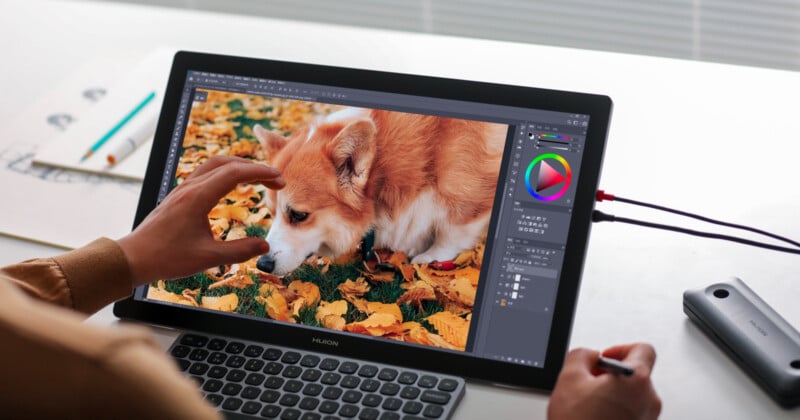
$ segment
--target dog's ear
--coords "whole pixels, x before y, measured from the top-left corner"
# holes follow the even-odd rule
[[[332,149],[331,157],[341,186],[347,189],[351,189],[359,198],[368,179],[370,169],[374,160],[376,151],[375,138],[377,131],[374,123],[370,120],[359,120],[344,127],[334,138],[331,143]]]
[[[289,140],[266,129],[259,124],[256,124],[253,128],[253,133],[265,150],[268,159],[272,159],[278,151],[280,151],[287,143]]]

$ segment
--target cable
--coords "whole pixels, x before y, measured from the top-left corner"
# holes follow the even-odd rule
[[[592,214],[592,222],[602,222],[604,221],[625,223],[647,227],[677,232],[701,237],[725,240],[772,250],[796,254],[800,254],[800,249],[796,249],[778,246],[727,235],[693,230],[679,227],[643,221],[616,216],[604,213],[598,210],[594,210]]]
[[[800,248],[800,243],[792,240],[772,233],[748,226],[731,223],[710,218],[696,214],[683,211],[662,206],[638,201],[621,197],[606,193],[602,190],[598,190],[596,197],[597,202],[608,201],[617,201],[654,209],[692,218],[706,222],[727,227],[739,229],[762,235],[791,244]]]

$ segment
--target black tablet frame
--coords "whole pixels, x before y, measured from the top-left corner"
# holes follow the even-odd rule
[[[113,313],[121,318],[181,329],[199,331],[251,340],[268,341],[276,344],[437,371],[490,382],[551,391],[566,355],[589,236],[591,221],[611,114],[612,102],[608,96],[414,75],[188,52],[176,53],[166,90],[134,223],[134,228],[154,209],[176,120],[186,76],[189,70],[380,91],[589,115],[590,119],[584,150],[556,301],[544,368],[520,365],[419,346],[398,345],[388,340],[303,328],[280,322],[271,322],[179,306],[136,300],[130,297],[115,304]],[[330,339],[338,344],[334,349],[326,344]],[[482,272],[481,283],[487,282]]]

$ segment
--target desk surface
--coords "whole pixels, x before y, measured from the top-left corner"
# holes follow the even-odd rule
[[[154,47],[165,44],[185,49],[414,73],[607,94],[615,104],[601,187],[625,197],[663,204],[800,238],[800,223],[794,222],[800,207],[796,158],[799,154],[796,99],[800,97],[799,73],[638,56],[352,28],[103,3],[19,1],[5,1],[0,20],[0,33],[6,41],[0,73],[0,121],[12,117],[23,99],[41,96],[58,83],[55,71],[69,71],[98,56],[125,52],[143,57]],[[681,309],[682,291],[704,286],[733,275],[741,277],[793,325],[800,325],[798,257],[733,244],[614,224],[599,224],[593,228],[571,344],[601,349],[616,343],[643,341],[654,343],[659,355],[653,378],[664,403],[663,419],[709,418],[797,418],[798,411],[781,409],[687,320]],[[457,419],[513,418],[544,418],[548,396],[470,382],[465,399],[455,415]],[[0,236],[0,265],[31,257],[52,255],[60,250]],[[600,203],[597,208],[610,213],[696,227],[700,225],[615,203]],[[111,326],[117,322],[107,307],[88,321]],[[175,333],[154,328],[165,347]]]

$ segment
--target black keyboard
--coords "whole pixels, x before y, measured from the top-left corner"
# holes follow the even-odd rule
[[[198,383],[207,400],[230,418],[262,418],[288,420],[333,420],[337,419],[390,420],[449,419],[466,389],[463,378],[424,371],[259,343],[185,332],[175,340],[169,351],[181,369]]]

